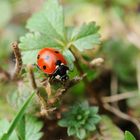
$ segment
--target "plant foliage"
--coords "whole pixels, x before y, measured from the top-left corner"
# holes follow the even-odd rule
[[[21,120],[25,112],[25,111],[32,99],[34,94],[34,92],[33,92],[26,101],[21,108],[15,117],[6,131],[2,134],[1,139],[2,140],[8,140],[11,135],[15,129],[15,128]]]
[[[20,122],[20,126],[19,124],[17,128],[18,136],[19,136],[21,140],[39,140],[42,136],[42,132],[39,131],[42,129],[43,123],[41,121],[37,121],[39,120],[35,117],[30,115],[25,115],[21,121]]]
[[[125,139],[123,140],[136,140],[132,133],[128,131],[125,131]]]
[[[25,64],[32,63],[36,63],[36,59],[35,59],[39,50],[45,47],[52,47],[60,50],[64,55],[69,63],[70,66],[72,66],[75,59],[73,55],[70,50],[71,45],[72,46],[76,47],[79,51],[83,51],[86,49],[90,49],[94,47],[94,45],[96,45],[100,43],[100,37],[98,31],[99,27],[94,23],[96,22],[92,22],[88,24],[84,24],[83,26],[75,28],[73,26],[71,29],[71,33],[69,36],[69,32],[67,29],[64,24],[64,14],[62,6],[59,4],[58,0],[48,0],[44,5],[41,11],[40,11],[36,13],[28,20],[27,24],[27,28],[31,31],[24,36],[20,38],[20,48],[23,54],[23,61]]]
[[[76,104],[74,106],[70,108],[68,112],[64,112],[63,117],[60,121],[59,119],[58,125],[62,127],[67,127],[67,132],[69,136],[74,136],[78,138],[79,139],[83,139],[91,132],[96,130],[96,124],[98,124],[101,118],[100,117],[97,113],[98,112],[98,108],[96,107],[90,107],[87,102],[84,102]]]

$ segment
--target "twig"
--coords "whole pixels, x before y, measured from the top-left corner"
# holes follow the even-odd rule
[[[114,102],[115,102],[126,99],[134,97],[137,97],[139,95],[135,93],[137,93],[137,91],[132,91],[134,92],[130,92],[118,94],[107,97],[103,97],[102,100],[103,103]]]
[[[82,78],[85,78],[87,74],[86,73],[82,75],[80,76],[81,77],[77,76],[71,80],[69,81],[65,84],[65,88],[67,89],[73,86],[82,80],[84,79]]]
[[[102,58],[95,58],[92,60],[90,62],[83,58],[83,57],[75,47],[71,46],[71,48],[69,48],[72,53],[74,56],[77,62],[77,60],[79,60],[84,64],[87,66],[88,66],[89,69],[93,69],[97,66],[100,66],[104,61],[104,59]]]
[[[41,105],[41,113],[42,111],[42,110],[46,110],[47,106],[47,104],[45,100],[41,95],[39,88],[38,88],[36,83],[34,74],[33,70],[33,66],[32,65],[28,65],[29,76],[31,83],[32,86],[35,91]],[[47,98],[47,94],[46,92],[46,96]],[[44,113],[47,114],[47,112]]]
[[[118,82],[117,77],[113,72],[111,76],[110,90],[112,96],[115,95],[117,95],[118,91]],[[118,105],[118,103],[116,102],[112,102],[112,104],[114,107],[119,108]]]
[[[17,79],[18,79],[18,77],[21,71],[22,67],[22,60],[20,50],[19,50],[17,42],[16,42],[12,44],[12,48],[15,56],[16,61],[15,68],[13,75],[9,75],[11,74],[1,68],[0,69],[0,74],[2,74],[2,78],[0,78],[1,79],[5,81],[9,81],[7,80],[12,81],[13,81]]]
[[[50,78],[47,78],[47,80],[45,84],[45,88],[48,95],[48,97],[50,97],[52,93],[51,86],[50,81],[49,83]]]
[[[79,61],[80,59],[80,61],[83,60],[81,56],[79,55],[78,50],[74,47],[72,46],[69,48],[75,59],[75,63],[74,61],[76,67],[80,74],[81,75],[85,74],[84,73],[83,70],[80,65]],[[88,83],[87,76],[86,78],[85,76],[84,81]],[[85,62],[87,65],[89,64],[85,61]]]
[[[55,104],[58,100],[62,100],[60,99],[64,96],[68,89],[69,89],[78,83],[82,80],[83,80],[83,78],[87,75],[85,74],[84,74],[80,77],[75,77],[74,79],[67,81],[67,83],[63,86],[65,87],[60,88],[57,90],[55,95],[52,100],[49,100],[48,102],[48,106],[51,106],[49,107],[53,106],[54,102]]]
[[[55,96],[52,96],[52,98],[50,98],[46,101],[43,96],[40,90],[40,88],[38,88],[36,83],[33,71],[33,67],[32,65],[28,65],[29,75],[31,83],[32,86],[34,90],[35,90],[40,102],[41,106],[41,113],[42,115],[46,115],[48,118],[48,113],[54,111],[56,108],[55,109],[54,105],[57,101],[61,100],[61,99],[68,89],[76,84],[83,79],[86,75],[87,74],[85,74],[80,77],[75,77],[74,79],[67,81],[65,85],[64,86],[64,87],[58,89],[56,92]],[[46,96],[47,98],[47,94],[46,92]]]
[[[28,65],[29,76],[31,83],[32,86],[34,90],[37,90],[37,86],[34,75],[33,70],[33,66],[32,65]]]
[[[112,74],[111,79],[111,86],[110,84],[111,90],[110,88],[111,92],[111,95],[116,95],[118,91],[118,83],[117,78],[115,74]]]
[[[17,79],[21,71],[22,67],[22,60],[21,55],[17,42],[16,42],[12,44],[12,48],[16,59],[15,69],[13,75],[12,76],[12,80],[13,80]]]
[[[109,111],[116,115],[117,116],[125,120],[127,120],[133,123],[138,129],[140,132],[140,122],[136,119],[122,112],[116,108],[106,103],[105,105],[104,103],[104,108]]]
[[[34,72],[33,74],[33,69],[32,65],[30,65],[28,66],[29,72],[29,74],[32,86],[35,91],[36,89],[37,96],[39,97],[41,105],[41,113],[42,115],[46,115],[48,118],[48,113],[49,113],[55,110],[57,108],[53,106],[56,104],[54,103],[58,103],[56,102],[61,101],[61,99],[69,88],[70,88],[76,84],[80,81],[84,79],[86,75],[86,74],[81,73],[82,75],[79,77],[75,77],[74,79],[70,80],[67,81],[63,86],[64,87],[59,88],[56,92],[54,96],[50,97],[49,98],[47,101],[43,98],[45,97],[42,97],[38,87],[37,86],[36,82],[35,81]],[[46,86],[47,83],[49,82],[48,79],[46,84],[46,81],[45,82],[42,86]]]

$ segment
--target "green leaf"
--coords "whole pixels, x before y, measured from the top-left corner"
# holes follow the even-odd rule
[[[86,49],[90,49],[94,47],[94,45],[96,45],[100,43],[100,35],[98,33],[99,28],[100,27],[96,26],[95,22],[90,22],[90,23],[86,25],[87,24],[85,24],[79,28],[75,28],[75,30],[74,30],[71,38],[72,42],[72,43],[78,50],[82,51]]]
[[[27,23],[27,27],[31,33],[27,33],[25,36],[20,38],[20,42],[19,46],[22,52],[23,59],[23,63],[25,64],[29,64],[29,63],[33,64],[36,63],[36,59],[38,51],[43,48],[47,47],[51,47],[57,49],[66,57],[68,64],[71,70],[73,67],[73,61],[75,60],[73,54],[66,48],[65,47],[65,33],[64,20],[63,9],[61,5],[59,5],[58,0],[48,0],[44,5],[44,6],[41,11],[35,14],[29,19]]]
[[[39,12],[33,15],[31,19],[29,20],[27,24],[27,28],[31,31],[35,32],[39,32],[48,35],[46,36],[51,36],[53,38],[57,38],[55,39],[62,38],[64,39],[64,20],[63,9],[61,5],[59,5],[58,0],[48,0],[44,5],[43,9]]]
[[[57,49],[61,52],[62,52],[65,57],[66,57],[68,64],[71,70],[73,67],[73,62],[75,59],[73,55],[68,49],[63,49],[62,51],[62,46],[57,42],[54,41],[49,38],[51,37],[49,37],[45,35],[45,36],[38,33],[27,33],[26,36],[20,38],[20,42],[19,46],[21,51],[22,51],[23,59],[23,63],[26,64],[30,64],[28,63],[32,64],[36,63],[36,58],[39,50],[46,47],[51,47]]]
[[[76,133],[77,137],[81,140],[85,138],[86,137],[86,133],[85,129],[81,129],[83,128],[79,129]]]
[[[20,42],[19,46],[22,52],[23,58],[23,63],[26,64],[31,63],[36,63],[36,59],[38,51],[43,48],[48,47],[52,47],[57,49],[61,51],[61,53],[64,48],[65,35],[64,20],[63,9],[61,5],[59,5],[58,0],[48,0],[44,5],[44,6],[41,11],[35,14],[29,19],[27,23],[27,27],[31,33],[27,33],[25,36],[20,38]],[[71,54],[69,53],[69,55],[73,55]]]
[[[30,64],[28,63],[32,64],[36,63],[36,60],[37,54],[39,50],[48,46],[58,49],[62,48],[61,47],[57,42],[52,40],[51,38],[46,35],[42,35],[39,33],[27,33],[25,36],[20,38],[20,42],[19,46],[22,52],[23,58],[23,63],[26,64]]]
[[[16,128],[16,131],[18,136],[21,140],[25,140],[25,115],[24,115],[18,124]]]
[[[74,29],[74,27],[72,26],[67,26],[65,27],[66,31],[66,36],[68,40],[71,40]]]
[[[89,110],[89,105],[87,101],[86,100],[84,101],[80,104],[79,104],[81,107],[82,108],[86,109],[84,110]]]
[[[130,131],[125,131],[125,139],[123,140],[136,140],[135,137],[131,134],[133,133],[128,132]]]
[[[70,69],[73,69],[74,65],[73,66],[73,62],[75,59],[72,53],[70,53],[72,52],[67,49],[66,48],[63,52],[63,54],[67,60],[68,64]]]
[[[36,117],[27,115],[25,117],[25,140],[40,140],[41,136],[42,138],[43,133],[39,131],[42,129],[43,125],[44,124],[40,121],[38,121],[38,119]]]
[[[98,107],[90,107],[90,113],[93,115],[97,114],[99,109]]]
[[[86,129],[90,131],[92,131],[96,130],[96,128],[94,124],[89,123],[88,122],[85,126]]]
[[[24,114],[26,109],[31,101],[35,93],[33,92],[26,101],[21,108],[14,119],[13,120],[6,133],[4,133],[1,139],[2,140],[8,140],[8,139],[11,135],[15,128],[18,124],[22,118]]]
[[[81,50],[79,51],[84,51],[86,49],[91,49],[95,46],[94,45],[101,43],[99,41],[99,37],[101,37],[97,34],[98,35],[92,35],[79,39],[75,41],[74,42],[73,44],[76,48],[77,46],[77,49]]]
[[[2,136],[7,130],[10,124],[6,119],[2,119],[1,121],[0,119],[0,139]],[[14,130],[13,132],[9,138],[9,140],[18,140],[18,138]]]
[[[71,136],[75,134],[76,132],[76,131],[75,127],[68,127],[67,134],[68,132],[68,136]]]
[[[96,130],[96,126],[99,121],[100,121],[101,117],[97,114],[98,110],[98,108],[96,107],[90,107],[87,101],[83,101],[81,102],[77,102],[75,105],[71,106],[69,110],[68,111],[63,113],[63,115],[62,119],[58,122],[59,126],[63,127],[67,127],[67,132],[70,137],[72,135],[80,139],[82,139],[86,137],[89,133],[90,132]]]
[[[63,119],[58,121],[58,125],[62,127],[67,127],[68,125],[68,123],[67,119]]]
[[[100,123],[99,122],[101,119],[102,118],[98,115],[94,115],[92,118],[94,122],[94,124]]]
[[[75,28],[74,32],[72,34],[72,40],[77,40],[81,38],[85,38],[83,37],[87,36],[97,33],[98,29],[99,31],[99,27],[98,25],[97,27],[95,22],[91,22],[87,24],[84,24],[80,27],[79,28]]]
[[[21,140],[38,140],[42,137],[42,133],[40,131],[42,128],[43,124],[40,120],[39,122],[38,119],[36,117],[28,115],[24,115],[24,116],[20,122],[20,123],[17,128],[18,136],[19,136]]]

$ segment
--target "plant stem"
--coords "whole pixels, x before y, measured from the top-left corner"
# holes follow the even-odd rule
[[[75,62],[74,62],[77,69],[80,73],[80,75],[83,75],[84,73],[83,69],[81,68],[79,60],[75,52],[76,52],[75,49],[75,48],[76,47],[72,46],[69,48],[72,54],[73,54],[75,58]],[[83,80],[84,83],[88,93],[90,96],[93,95],[94,95],[94,93],[92,89],[92,86],[88,80],[87,77],[84,77]]]
[[[21,53],[19,49],[18,44],[17,42],[16,42],[12,44],[12,47],[16,60],[15,70],[13,75],[12,78],[13,80],[17,79],[21,71],[22,67],[22,62]]]

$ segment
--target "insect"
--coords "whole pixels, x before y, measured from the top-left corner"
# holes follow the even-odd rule
[[[67,65],[67,63],[64,57],[58,50],[51,48],[44,48],[40,50],[37,56],[37,65],[43,72],[47,74],[53,79],[55,78],[61,80],[61,81],[65,81],[69,78],[67,74],[68,74],[69,69]]]

